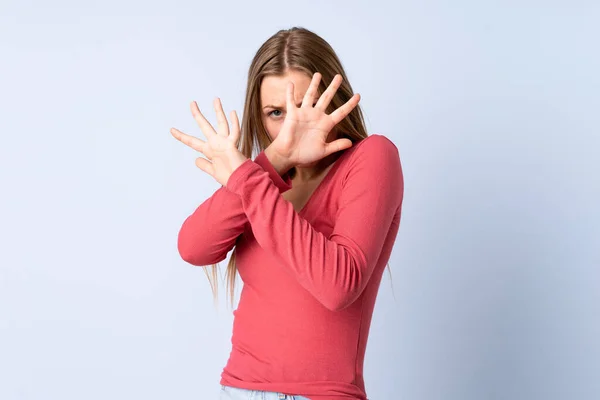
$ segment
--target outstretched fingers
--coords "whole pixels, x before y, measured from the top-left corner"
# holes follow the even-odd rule
[[[239,140],[241,132],[240,123],[237,114],[235,110],[230,111],[230,116],[232,123],[232,130],[230,135],[229,136],[230,140],[232,140],[234,144]]]
[[[226,118],[222,105],[220,98],[216,97],[213,101],[213,106],[216,113],[217,119],[218,134],[221,136],[229,136],[229,124]]]
[[[324,113],[332,99],[333,98],[343,79],[341,74],[336,74],[327,89],[323,92],[315,106],[315,108],[322,110]]]
[[[338,139],[329,143],[327,143],[325,148],[326,156],[345,149],[352,147],[353,144],[351,140],[347,138],[341,138],[343,139]]]
[[[286,108],[288,115],[295,107],[296,109],[294,98],[294,84],[291,80],[287,85],[286,96]]]
[[[195,161],[195,165],[200,169],[205,172],[214,177],[215,174],[214,167],[210,161],[201,157],[198,157]]]
[[[194,118],[198,124],[205,137],[207,138],[211,135],[217,135],[210,123],[206,119],[200,111],[196,102],[192,101],[190,105],[191,111]]]
[[[184,133],[175,128],[171,128],[170,131],[171,133],[176,139],[197,151],[203,152],[204,146],[206,142],[200,139],[190,135]]]
[[[312,107],[315,102],[315,98],[317,94],[319,85],[321,78],[321,73],[315,72],[313,76],[310,84],[305,94],[302,102],[301,107]]]
[[[334,125],[339,123],[356,107],[360,100],[360,94],[356,93],[344,104],[334,111],[330,115],[334,123]]]

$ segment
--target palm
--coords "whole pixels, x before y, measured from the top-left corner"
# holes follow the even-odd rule
[[[352,146],[352,142],[348,139],[338,139],[332,142],[327,142],[328,135],[335,126],[347,116],[360,100],[360,96],[356,94],[342,106],[328,115],[325,111],[341,82],[341,76],[337,75],[331,84],[321,96],[315,106],[312,107],[320,78],[320,74],[315,73],[303,100],[301,107],[296,107],[294,103],[293,84],[289,84],[287,94],[286,107],[287,113],[281,129],[272,145],[277,153],[286,158],[294,165],[308,164],[321,159],[333,153]]]
[[[291,135],[285,135],[288,141],[287,145],[292,149],[289,157],[298,164],[307,164],[325,157],[327,152],[327,139],[329,132],[334,128],[335,124],[331,117],[318,109],[312,108],[299,108],[287,114],[282,126],[281,132],[295,132]]]
[[[174,128],[171,129],[172,135],[177,139],[196,150],[202,152],[207,158],[200,157],[196,159],[196,165],[201,169],[209,174],[213,177],[220,183],[225,186],[232,172],[240,166],[247,158],[237,149],[236,144],[240,137],[240,123],[234,110],[231,114],[233,126],[230,134],[229,124],[225,116],[220,100],[217,98],[214,102],[215,111],[217,112],[218,126],[216,131],[201,113],[195,101],[191,105],[191,111],[207,140],[205,141],[195,137],[186,134]]]

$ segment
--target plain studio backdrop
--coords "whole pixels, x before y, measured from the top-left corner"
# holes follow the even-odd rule
[[[23,2],[3,0],[0,9],[0,181],[0,400],[217,399],[221,372],[231,349],[232,316],[222,289],[218,310],[213,304],[209,284],[202,269],[181,261],[175,244],[182,221],[221,185],[193,164],[199,154],[171,137],[171,126],[203,138],[189,110],[193,99],[213,124],[216,120],[211,100],[221,96],[226,112],[236,109],[241,118],[248,66],[258,47],[277,30],[301,25],[324,37],[339,54],[354,90],[361,94],[369,132],[386,135],[398,146],[405,173],[405,196],[401,226],[390,262],[393,275],[384,274],[374,314],[365,363],[366,388],[371,400],[600,399],[600,58],[598,49],[600,4],[593,1],[393,1],[211,2],[105,1],[92,4],[77,1]]]

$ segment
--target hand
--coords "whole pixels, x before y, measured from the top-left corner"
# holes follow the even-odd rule
[[[323,93],[313,108],[314,98],[317,92],[321,74],[317,72],[313,76],[311,83],[304,97],[300,108],[295,106],[294,97],[294,86],[292,82],[288,84],[286,96],[286,115],[281,129],[277,136],[270,146],[277,155],[293,165],[301,165],[310,164],[338,151],[343,150],[352,146],[352,142],[346,138],[338,139],[330,143],[326,142],[330,131],[354,109],[360,100],[360,95],[356,94],[342,106],[327,116],[325,111],[343,79],[341,75],[337,74],[330,85]]]
[[[233,124],[231,135],[229,131],[229,125],[224,113],[220,99],[216,98],[213,103],[217,116],[218,134],[213,128],[200,111],[195,101],[190,104],[192,113],[203,133],[208,140],[206,142],[202,140],[184,133],[172,127],[170,132],[178,140],[192,148],[204,154],[207,158],[198,157],[195,162],[196,166],[216,179],[221,185],[226,186],[228,180],[233,171],[239,167],[247,159],[237,148],[236,144],[240,136],[240,125],[235,110],[230,113]]]

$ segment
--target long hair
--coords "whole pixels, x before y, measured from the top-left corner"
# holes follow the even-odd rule
[[[326,90],[336,74],[342,74],[343,80],[327,108],[325,113],[331,113],[347,102],[354,94],[341,63],[331,46],[320,36],[302,27],[294,27],[289,29],[279,31],[269,38],[258,50],[253,59],[249,68],[243,116],[241,123],[241,133],[237,148],[248,158],[252,158],[253,150],[260,152],[267,148],[272,141],[262,122],[261,114],[260,93],[262,80],[267,76],[283,76],[289,70],[304,72],[311,80],[314,73],[318,72],[322,75],[316,99]],[[334,129],[335,139],[347,138],[355,144],[368,137],[361,109],[358,104]],[[236,249],[234,248],[227,267],[226,276],[230,303],[233,304],[236,275]],[[204,268],[210,283],[216,301],[217,295],[217,272],[218,264],[212,264],[210,274],[208,268]],[[295,169],[289,171],[290,177],[294,177]]]

